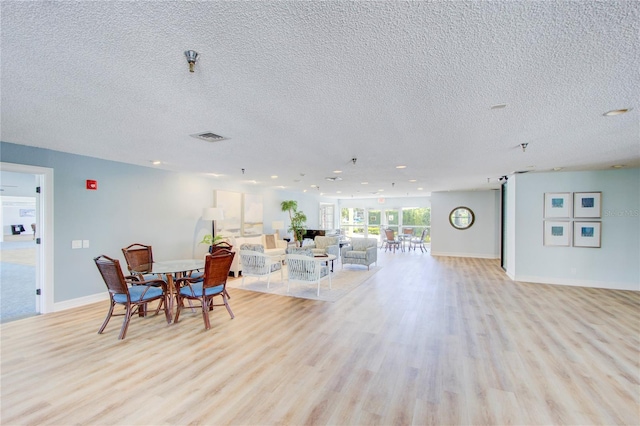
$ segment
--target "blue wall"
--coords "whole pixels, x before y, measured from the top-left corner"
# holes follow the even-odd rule
[[[117,258],[125,265],[120,248],[136,242],[153,245],[154,260],[201,257],[206,253],[206,247],[198,243],[205,234],[211,232],[211,222],[201,220],[202,209],[213,205],[214,191],[218,189],[248,193],[260,193],[263,197],[265,231],[270,233],[272,220],[284,220],[288,227],[288,217],[280,209],[280,202],[286,199],[296,199],[312,223],[318,223],[318,200],[316,196],[280,191],[258,191],[250,186],[219,184],[215,179],[191,174],[172,172],[20,145],[1,142],[0,147],[0,162],[46,167],[54,169],[54,293],[53,302],[57,303],[105,292],[105,287],[92,260],[96,256],[103,254]],[[89,240],[91,247],[84,249],[71,249],[71,240]],[[86,179],[98,180],[98,191],[85,190]]]
[[[640,169],[583,172],[533,173],[516,176],[515,225],[515,279],[522,281],[636,290],[640,290]],[[543,201],[545,192],[591,192],[602,191],[602,216],[601,220],[602,236],[601,248],[567,247],[551,247],[543,245]]]

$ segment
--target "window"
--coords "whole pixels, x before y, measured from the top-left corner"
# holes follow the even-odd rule
[[[321,203],[320,206],[319,217],[319,221],[320,229],[327,230],[333,230],[335,227],[335,220],[334,216],[335,214],[335,205],[331,204],[325,204]]]
[[[346,237],[363,237],[365,233],[365,228],[366,223],[365,218],[365,210],[362,208],[341,208],[341,216],[340,227]]]
[[[430,242],[430,208],[404,208],[402,211],[402,226],[414,228],[413,235],[419,237],[426,228],[425,238],[425,242]]]

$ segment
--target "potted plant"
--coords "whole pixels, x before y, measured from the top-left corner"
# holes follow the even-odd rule
[[[200,244],[207,244],[209,247],[209,253],[213,252],[212,251],[213,246],[219,243],[227,240],[226,238],[220,235],[212,236],[212,234],[206,234],[200,242]]]
[[[301,211],[297,211],[297,202],[294,200],[286,200],[281,203],[281,211],[289,213],[290,221],[290,226],[287,231],[292,232],[294,237],[294,241],[301,243],[305,232],[307,216]]]

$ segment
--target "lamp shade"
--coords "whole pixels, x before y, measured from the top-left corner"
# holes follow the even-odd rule
[[[202,216],[203,220],[220,220],[224,219],[224,216],[223,211],[221,208],[217,208],[213,207],[215,208],[204,208],[203,211]]]

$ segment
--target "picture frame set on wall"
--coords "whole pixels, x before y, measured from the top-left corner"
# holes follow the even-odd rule
[[[576,192],[574,195],[574,213],[573,218],[601,218],[601,192]]]
[[[570,221],[546,220],[548,221],[544,221],[544,233],[543,244],[546,246],[562,246],[567,247],[571,245],[571,234]]]
[[[601,218],[602,204],[602,192],[554,192],[544,194],[544,206],[543,245],[566,247],[571,246],[578,247],[601,248],[601,231],[602,225],[600,221],[587,220]],[[573,219],[588,219],[578,221]]]
[[[601,245],[601,222],[595,221],[574,221],[573,223],[574,227],[573,232],[574,237],[573,244],[576,247],[584,247],[599,248]]]

